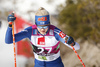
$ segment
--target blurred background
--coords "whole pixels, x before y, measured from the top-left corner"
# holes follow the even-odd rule
[[[33,25],[34,23],[35,12],[37,11],[39,7],[43,7],[47,10],[49,11],[50,15],[51,23],[59,28],[65,33],[70,36],[72,36],[75,40],[77,42],[80,44],[80,50],[77,51],[85,65],[87,66],[85,67],[100,67],[100,29],[100,0],[0,0],[0,67],[14,67],[14,57],[13,44],[6,44],[5,41],[5,36],[8,25],[7,18],[11,11],[15,11],[16,15],[16,17],[19,19],[15,22],[19,21],[15,25],[15,30],[16,33],[20,31],[29,26]],[[28,43],[28,39],[23,39],[23,40],[17,43],[16,44],[17,61],[18,67],[34,67],[34,56],[32,53],[32,48],[29,42]],[[65,67],[83,67],[81,63],[74,52],[73,51],[73,50],[65,46],[64,44],[60,43],[61,45],[60,50],[61,48],[61,56]]]

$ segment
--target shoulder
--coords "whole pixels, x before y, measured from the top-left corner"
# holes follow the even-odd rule
[[[37,26],[36,25],[32,25],[32,29],[37,29]]]
[[[56,27],[57,26],[51,25],[50,24],[50,29],[55,29]]]
[[[61,32],[61,30],[57,27],[53,25],[50,25],[50,29],[54,30],[54,33],[58,33],[57,34]]]
[[[60,29],[53,25],[50,25],[50,29],[59,30],[60,30]]]

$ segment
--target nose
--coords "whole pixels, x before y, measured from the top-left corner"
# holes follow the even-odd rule
[[[44,31],[46,29],[43,28],[40,30]]]

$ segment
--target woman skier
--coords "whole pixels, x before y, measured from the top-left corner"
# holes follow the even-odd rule
[[[17,42],[25,38],[29,38],[29,39],[31,43],[33,48],[33,52],[35,57],[35,63],[34,67],[64,67],[64,66],[61,59],[60,54],[60,47],[59,43],[61,42],[67,46],[72,49],[71,45],[72,46],[76,49],[75,50],[81,49],[80,48],[80,47],[78,43],[74,41],[74,39],[70,36],[69,36],[64,33],[58,28],[55,26],[50,24],[50,20],[49,16],[50,18],[49,12],[42,7],[41,6],[35,14],[35,25],[31,26],[16,34],[15,35],[15,42]],[[13,15],[11,13],[8,17],[8,20],[9,24],[8,28],[6,32],[5,42],[8,44],[13,43],[12,28],[12,24],[14,24],[14,19],[15,21],[16,19],[17,18]],[[13,22],[13,23],[9,23],[12,22]]]

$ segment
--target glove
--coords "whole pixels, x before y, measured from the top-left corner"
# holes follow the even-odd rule
[[[9,16],[8,14],[8,22],[14,22],[15,19],[16,21],[16,17],[14,17],[14,14],[10,14]]]
[[[67,39],[67,44],[71,45],[72,46],[76,45],[75,44],[74,40],[70,35]]]

